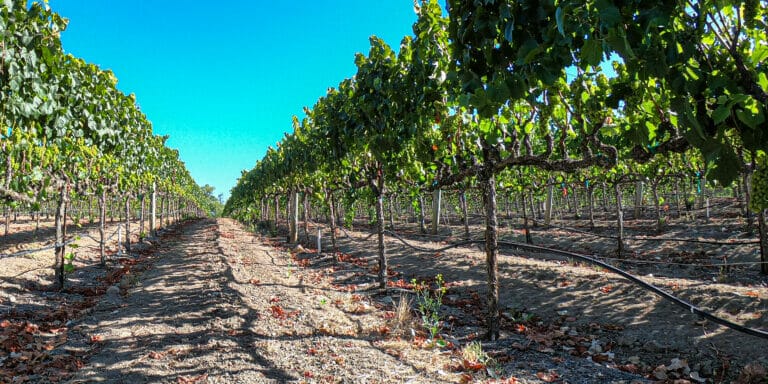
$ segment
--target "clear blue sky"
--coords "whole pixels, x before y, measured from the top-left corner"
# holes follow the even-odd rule
[[[238,1],[120,0],[105,1],[71,0],[50,0],[51,8],[71,21],[61,38],[65,51],[103,68],[113,70],[119,80],[118,88],[126,93],[135,93],[140,107],[153,124],[155,134],[171,135],[168,145],[180,149],[180,156],[199,185],[210,184],[227,198],[242,170],[250,170],[270,146],[280,140],[285,132],[292,132],[291,115],[303,116],[303,106],[312,106],[330,87],[355,74],[354,57],[355,52],[368,53],[368,36],[377,35],[396,48],[403,36],[412,34],[411,27],[416,18],[412,0],[242,0]]]

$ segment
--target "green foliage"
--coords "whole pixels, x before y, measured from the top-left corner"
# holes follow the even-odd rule
[[[75,266],[74,268],[73,262],[76,257],[76,253],[71,252],[64,255],[64,264],[63,268],[65,273],[71,273],[75,271]]]
[[[491,357],[483,350],[482,345],[479,341],[476,340],[469,343],[462,348],[461,353],[462,358],[466,361],[474,363],[479,363],[488,366],[494,365],[495,363],[494,359]]]
[[[354,221],[355,216],[355,212],[356,212],[353,206],[349,206],[345,211],[344,216],[344,226],[349,227],[347,228],[352,228]]]
[[[63,52],[59,36],[68,22],[51,10],[46,1],[13,1],[0,8],[0,36],[4,54],[0,69],[0,121],[5,128],[0,133],[0,200],[7,202],[23,202],[35,205],[50,198],[53,191],[64,185],[81,194],[108,191],[123,195],[138,194],[154,182],[160,182],[162,189],[182,197],[199,207],[215,208],[191,177],[178,157],[178,152],[165,147],[166,137],[153,136],[151,124],[139,108],[134,95],[125,95],[116,88],[117,79],[113,73]],[[74,217],[78,226],[80,217]]]
[[[601,102],[598,92],[592,92],[582,101],[595,100],[592,110],[623,109],[626,124],[620,123],[603,132],[623,135],[624,146],[640,145],[642,152],[652,155],[659,151],[683,151],[688,144],[698,149],[707,163],[708,177],[728,186],[737,175],[740,168],[738,150],[766,150],[768,137],[764,128],[768,93],[768,72],[762,62],[768,55],[766,47],[766,8],[757,2],[704,1],[692,6],[684,2],[638,2],[619,5],[605,0],[567,1],[552,3],[528,1],[472,2],[448,1],[450,10],[450,32],[455,60],[460,63],[455,72],[462,83],[463,105],[474,107],[481,116],[493,116],[513,94],[496,90],[505,83],[509,88],[519,77],[532,89],[545,89],[556,85],[565,77],[566,68],[587,75],[597,72],[608,56],[620,58],[614,65],[617,75],[607,89],[604,82],[598,87],[609,91]],[[679,146],[681,136],[687,143]],[[690,41],[702,42],[691,46]],[[571,86],[581,83],[573,80]]]
[[[538,200],[555,177],[558,183],[607,187],[642,179],[656,187],[663,178],[689,178],[693,171],[726,187],[744,171],[754,155],[768,150],[768,65],[766,10],[764,2],[706,1],[694,2],[570,0],[544,2],[528,0],[469,1],[449,0],[446,15],[435,0],[416,1],[417,18],[411,35],[403,38],[398,53],[376,36],[371,38],[369,53],[355,56],[356,74],[328,90],[302,118],[293,117],[293,133],[287,135],[248,171],[243,172],[223,212],[242,219],[254,219],[265,202],[289,192],[311,190],[317,201],[329,205],[328,196],[337,196],[346,210],[346,222],[351,225],[355,203],[392,193],[410,197],[417,211],[419,195],[441,187],[467,190],[496,183],[500,189]],[[754,178],[752,206],[762,209],[768,205],[766,166],[760,165]],[[431,327],[440,323],[432,318],[434,297],[424,296],[424,313]],[[380,261],[385,262],[384,243],[380,244]]]
[[[768,165],[766,162],[766,156],[759,157],[757,167],[752,176],[751,187],[751,192],[749,205],[751,210],[755,212],[759,212],[765,209],[768,209]]]
[[[687,196],[689,197],[686,197],[685,202],[686,208],[689,210],[693,209],[695,202],[695,196],[691,195]]]
[[[430,333],[430,339],[434,341],[438,333],[442,327],[442,322],[439,310],[442,304],[442,299],[446,291],[442,274],[437,274],[435,281],[435,287],[433,290],[427,282],[417,282],[415,278],[410,282],[413,284],[416,295],[417,309],[421,318],[423,327]]]

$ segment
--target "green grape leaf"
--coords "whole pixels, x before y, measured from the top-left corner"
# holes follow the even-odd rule
[[[561,6],[556,9],[555,17],[558,31],[562,36],[565,36],[564,29],[564,20],[565,14]]]
[[[726,120],[730,115],[730,107],[726,104],[722,104],[724,105],[719,105],[712,113],[712,120],[713,118],[715,124],[719,124]]]
[[[740,163],[736,154],[730,146],[723,145],[719,148],[719,152],[710,171],[708,172],[710,177],[720,182],[726,186],[731,184],[740,174]]]
[[[583,62],[588,65],[595,66],[599,65],[603,58],[602,43],[598,40],[593,38],[584,42],[580,52],[580,57]]]
[[[753,129],[757,129],[761,123],[765,120],[763,114],[757,114],[751,113],[745,110],[740,109],[736,109],[735,113],[738,119],[743,123]]]

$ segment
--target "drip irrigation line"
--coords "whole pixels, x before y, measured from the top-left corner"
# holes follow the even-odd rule
[[[425,252],[441,252],[453,248],[461,246],[470,244],[476,240],[468,240],[457,242],[441,248],[434,249],[418,247],[413,245],[409,243],[399,235],[395,232],[390,230],[385,230],[384,233],[389,236],[394,237],[404,244],[406,246],[418,251]],[[341,228],[347,237],[354,241],[361,242],[366,241],[372,237],[377,234],[375,232],[362,239],[356,239],[350,235],[347,231]]]
[[[768,262],[745,262],[723,263],[696,264],[690,263],[684,263],[668,262],[652,260],[634,260],[614,258],[608,258],[600,257],[599,259],[603,261],[613,261],[621,263],[640,264],[659,264],[668,265],[685,266],[708,267],[726,267],[744,265],[755,265],[768,264]]]
[[[483,240],[466,240],[450,244],[450,245],[441,248],[433,249],[420,247],[410,244],[398,234],[389,230],[385,230],[385,234],[387,234],[397,239],[401,242],[408,247],[418,251],[435,253],[444,251],[453,248],[478,242],[479,241],[485,241]]]
[[[438,234],[437,235],[429,233],[415,233],[415,235],[422,237],[430,238],[441,239],[445,238],[446,236]],[[385,230],[385,232],[390,231],[392,230]]]
[[[682,263],[647,260],[635,260],[599,257],[599,260],[608,261],[612,261],[624,263],[641,264],[657,264],[683,266],[704,267],[716,267],[714,268],[745,265],[755,265],[768,264],[768,262],[744,262],[722,263],[697,264],[691,263]],[[406,246],[417,251],[424,252],[441,252],[452,248],[477,243],[484,243],[485,239],[466,240],[451,244],[445,247],[435,249],[419,247],[409,243],[402,237],[396,233],[388,230],[384,233],[396,238]],[[505,241],[503,240],[499,240],[499,244]]]
[[[594,237],[611,239],[618,240],[618,237],[615,236],[605,235],[578,229],[569,227],[558,226],[550,224],[545,224],[535,219],[529,219],[536,225],[540,225],[546,228],[551,228],[560,229],[592,236]]]
[[[413,233],[413,235],[425,238],[429,238],[441,240],[445,240],[454,237],[459,236],[463,236],[464,234],[463,224],[462,223],[460,234],[454,234],[453,232],[450,234],[444,234],[418,233]],[[385,230],[385,232],[389,232],[394,233],[394,230]],[[452,225],[445,225],[449,227]],[[430,241],[435,241],[434,239]]]
[[[690,303],[667,292],[617,267],[585,255],[543,247],[513,242],[499,241],[498,244],[501,245],[536,252],[540,252],[554,254],[582,260],[599,266],[609,270],[637,284],[641,287],[691,312],[707,319],[713,322],[742,333],[768,340],[768,332],[766,331],[747,327],[734,323],[703,310]]]
[[[662,289],[635,276],[624,270],[602,261],[588,256],[571,252],[508,241],[497,241],[498,245],[536,252],[547,253],[578,259],[604,268],[627,279],[645,289],[691,312],[713,322],[742,333],[768,340],[768,331],[751,328],[734,323],[703,310],[692,304],[667,292]],[[463,245],[474,244],[484,244],[486,240],[467,240],[444,247],[440,249],[428,249],[414,246],[409,244],[398,235],[390,231],[385,231],[393,235],[406,245],[416,250],[428,252],[435,252]]]
[[[731,245],[735,246],[740,245],[745,245],[758,244],[761,242],[758,240],[742,241],[733,241],[725,242],[710,240],[687,239],[673,238],[668,238],[658,237],[654,238],[646,237],[628,237],[624,239],[630,240],[641,241],[660,241],[681,242],[685,242],[705,244],[716,245]]]
[[[376,234],[375,232],[370,234],[366,237],[362,239],[357,239],[352,236],[342,227],[337,227],[339,228],[343,231],[346,236],[352,240],[358,242],[365,242]]]

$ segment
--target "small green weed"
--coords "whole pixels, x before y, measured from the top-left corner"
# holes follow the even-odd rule
[[[442,321],[439,312],[440,307],[442,304],[442,299],[446,291],[442,274],[437,274],[435,282],[436,287],[433,292],[428,283],[424,282],[418,282],[413,278],[411,282],[414,286],[418,306],[417,310],[421,316],[423,327],[430,333],[430,337],[433,341],[442,327]]]

